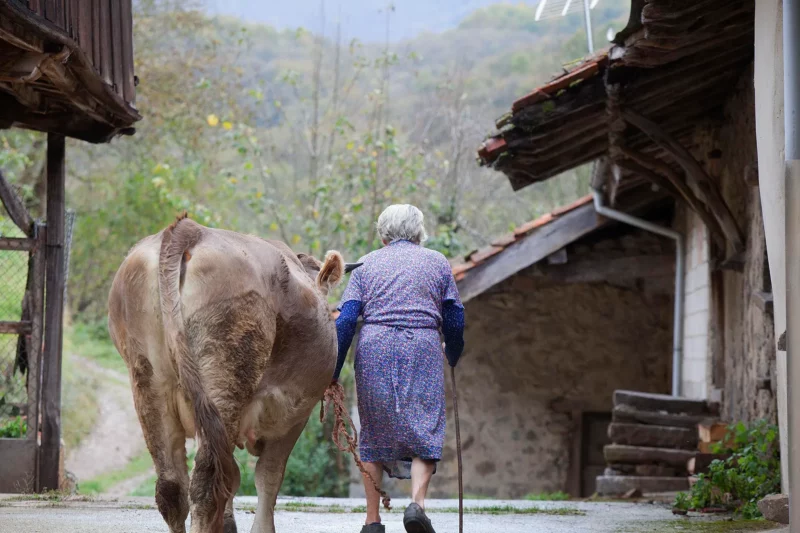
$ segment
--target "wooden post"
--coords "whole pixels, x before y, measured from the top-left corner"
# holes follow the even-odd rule
[[[61,431],[61,368],[63,303],[64,293],[65,160],[65,137],[59,134],[49,133],[47,148],[47,212],[45,310],[45,325],[43,359],[42,406],[42,437],[39,467],[40,491],[55,490],[59,489],[59,462]]]
[[[566,492],[574,498],[579,498],[583,496],[582,489],[583,467],[583,443],[584,439],[583,412],[580,410],[573,410],[571,414],[572,416],[572,425],[569,466],[567,478]]]

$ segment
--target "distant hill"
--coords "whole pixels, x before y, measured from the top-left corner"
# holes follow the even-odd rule
[[[482,26],[484,9],[494,10],[499,7],[507,14],[514,12],[504,9],[509,7],[526,8],[531,14],[539,0],[529,0],[505,3],[494,0],[396,0],[392,2],[385,0],[295,0],[291,2],[254,2],[250,0],[206,0],[211,12],[236,16],[244,20],[266,24],[279,29],[291,29],[303,27],[316,32],[322,28],[321,6],[324,2],[326,34],[330,35],[338,19],[342,21],[344,35],[368,42],[383,42],[385,38],[386,8],[394,5],[389,35],[392,41],[411,39],[425,33],[441,33],[464,24],[472,29]],[[629,5],[629,1],[601,0],[592,13],[599,21],[610,18],[608,11],[614,11],[622,3]],[[554,25],[573,29],[582,24],[582,16],[573,14],[567,17],[567,23],[551,20],[546,23],[535,23],[537,29]],[[532,17],[526,17],[522,20],[509,20],[508,29],[520,29],[527,24],[530,30],[534,30]]]

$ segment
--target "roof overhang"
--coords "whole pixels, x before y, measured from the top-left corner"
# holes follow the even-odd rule
[[[463,302],[469,301],[521,271],[546,259],[567,246],[615,222],[599,215],[595,211],[591,196],[586,196],[553,212],[521,226],[509,234],[498,239],[489,246],[468,255],[463,263],[453,265],[452,269]],[[669,199],[663,193],[655,194],[647,187],[640,186],[629,190],[618,198],[617,209],[635,215],[640,215],[645,211]]]
[[[658,145],[640,131],[613,120],[613,107],[623,101],[626,108],[643,114],[656,123],[670,136],[680,141],[688,141],[698,121],[718,117],[736,82],[753,60],[754,0],[633,0],[628,26],[616,35],[612,48],[584,61],[569,71],[513,103],[511,111],[495,123],[499,132],[486,140],[478,151],[480,163],[506,174],[515,190],[552,177],[609,153],[611,136],[617,135],[626,146],[656,158],[663,155]]]
[[[109,2],[105,14],[109,16],[106,26],[99,24],[80,29],[82,38],[97,44],[97,55],[104,55],[106,70],[115,70],[112,76],[102,75],[89,56],[92,52],[84,49],[62,28],[14,0],[0,0],[0,128],[19,127],[62,134],[91,142],[106,142],[116,135],[134,133],[133,124],[141,118],[133,103],[132,44],[127,42],[129,35],[117,26],[129,21],[130,0]],[[93,20],[87,2],[73,8],[75,21]],[[116,44],[114,50],[102,50],[101,36]],[[71,32],[79,32],[67,20],[63,13],[62,20]],[[113,30],[123,34],[117,37],[109,26],[114,23]]]

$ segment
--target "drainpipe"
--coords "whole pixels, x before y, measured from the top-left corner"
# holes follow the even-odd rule
[[[785,127],[786,242],[787,330],[787,409],[789,454],[790,529],[792,533],[800,532],[800,460],[800,393],[791,384],[800,386],[800,362],[796,359],[800,354],[800,283],[799,275],[800,268],[800,130],[800,54],[797,49],[797,43],[800,38],[800,0],[783,0],[784,113]]]
[[[661,236],[669,238],[675,241],[676,253],[674,309],[672,379],[672,396],[680,396],[681,380],[681,364],[683,344],[683,323],[684,273],[685,257],[683,240],[683,235],[673,230],[607,207],[602,204],[602,193],[593,188],[592,193],[596,212],[600,215]]]

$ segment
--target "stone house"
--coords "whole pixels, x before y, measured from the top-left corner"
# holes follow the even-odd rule
[[[647,184],[649,190],[668,195],[673,212],[661,224],[681,235],[684,274],[671,295],[680,294],[677,324],[667,310],[664,315],[666,334],[657,348],[652,329],[633,332],[637,352],[662,354],[652,368],[668,368],[676,386],[643,379],[624,387],[645,391],[657,390],[718,404],[723,421],[778,420],[778,398],[785,395],[783,374],[777,356],[771,280],[759,186],[754,84],[755,1],[676,3],[662,0],[632,1],[630,23],[615,38],[610,49],[588,59],[512,104],[511,112],[497,122],[498,132],[479,148],[481,163],[506,174],[515,190],[594,161],[593,186],[601,201],[618,209],[625,190]],[[485,304],[469,315],[467,344],[523,354],[529,346],[541,345],[558,354],[561,346],[570,346],[572,358],[553,356],[545,382],[551,388],[580,387],[572,382],[577,369],[586,368],[575,346],[596,344],[602,350],[610,323],[595,330],[581,318],[592,305],[576,298],[571,304],[568,299],[544,296],[548,286],[536,281],[504,281],[476,298]],[[569,489],[578,494],[575,478],[564,474],[574,467],[577,446],[562,438],[560,450],[520,459],[525,444],[490,440],[497,425],[477,432],[504,464],[484,465],[483,460],[467,468],[480,467],[466,486],[499,495],[519,495],[529,490]],[[463,372],[464,390],[481,389],[479,410],[534,413],[542,427],[554,427],[557,410],[542,411],[531,400],[537,393],[538,379],[531,379],[524,404],[508,406],[484,393],[503,365],[524,360],[521,355],[500,359],[495,354],[491,363],[476,355],[487,366],[468,377],[468,358]],[[622,297],[609,311],[620,314],[622,323],[641,317],[634,304]],[[569,323],[558,328],[537,329],[538,321],[546,322],[563,305],[560,321]],[[524,378],[499,382],[499,391],[524,390]],[[574,417],[563,425],[573,435],[581,432],[581,423]],[[485,327],[482,323],[508,309],[508,319]],[[506,294],[510,283],[532,293],[513,297]],[[603,388],[586,385],[580,396],[588,400]],[[558,332],[554,340],[534,339],[533,332]],[[612,290],[609,281],[596,281],[592,291]],[[672,365],[670,332],[679,327]],[[631,363],[630,354],[606,360],[617,364]],[[489,254],[506,252],[486,251],[471,258],[480,263]],[[522,419],[509,421],[527,435]],[[587,383],[595,378],[580,370],[576,373]],[[566,340],[586,330],[579,342]],[[458,285],[469,286],[469,271]],[[446,482],[436,486],[446,490],[453,488]],[[593,403],[591,409],[601,409],[602,402]],[[562,467],[570,456],[572,467]]]

